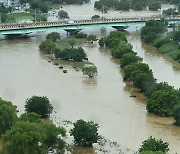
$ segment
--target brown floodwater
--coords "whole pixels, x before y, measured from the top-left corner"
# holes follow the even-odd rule
[[[119,66],[119,61],[112,59],[109,52],[105,49],[99,48],[98,43],[90,44],[85,44],[83,47],[88,55],[89,60],[97,66],[98,70],[98,76],[94,78],[90,79],[86,76],[83,76],[81,71],[76,71],[72,66],[67,63],[63,62],[63,64],[68,73],[64,74],[59,68],[41,57],[37,47],[44,38],[38,37],[20,40],[4,40],[0,41],[0,78],[0,96],[4,99],[12,101],[16,105],[18,106],[20,113],[24,112],[24,106],[26,99],[34,95],[47,96],[51,101],[57,113],[56,115],[62,119],[73,121],[79,119],[92,120],[96,122],[100,125],[99,132],[104,136],[112,141],[119,143],[122,147],[129,148],[133,150],[137,150],[142,141],[152,135],[170,143],[171,153],[180,152],[179,146],[180,142],[180,128],[173,126],[173,119],[169,118],[163,118],[147,113],[145,107],[145,99],[136,89],[132,88],[130,84],[123,82],[122,71]],[[152,66],[159,64],[155,67],[152,67],[155,77],[160,81],[167,81],[171,84],[176,83],[175,86],[178,87],[178,81],[180,73],[177,69],[173,69],[174,64],[169,61],[160,55],[155,54],[155,49],[141,43],[140,39],[138,34],[132,32],[128,36],[129,41],[133,44],[135,43],[138,54],[144,58],[145,62]],[[166,75],[162,73],[166,70],[167,75],[171,74],[172,76],[166,80]],[[130,97],[130,95],[138,95],[134,98]],[[136,39],[133,39],[134,35]],[[148,61],[148,57],[151,59]]]
[[[43,33],[41,33],[32,38],[16,40],[0,40],[0,96],[4,99],[12,101],[14,105],[17,105],[20,114],[24,112],[24,107],[26,99],[34,95],[45,96],[49,98],[55,109],[56,113],[56,118],[52,117],[55,123],[60,120],[69,120],[75,122],[77,119],[92,120],[98,123],[100,127],[98,132],[110,140],[115,141],[121,145],[122,149],[130,149],[136,152],[142,141],[151,136],[159,138],[170,143],[170,154],[180,153],[180,128],[171,124],[174,122],[172,118],[165,118],[156,116],[152,114],[148,114],[146,110],[146,98],[130,85],[131,84],[123,82],[123,72],[119,66],[119,61],[111,58],[109,50],[100,48],[97,43],[82,45],[88,55],[89,60],[97,66],[98,70],[98,76],[94,78],[90,79],[86,76],[83,76],[82,72],[75,69],[67,62],[62,62],[62,64],[69,73],[64,74],[58,67],[49,62],[41,56],[38,50],[39,43],[46,37]],[[152,47],[141,42],[139,33],[130,28],[130,33],[127,35],[129,42],[133,44],[134,49],[144,60],[144,62],[149,64],[158,82],[165,81],[177,88],[180,88],[180,65],[157,53],[157,51]],[[90,19],[90,15],[100,14],[92,8],[93,3],[74,7],[72,5],[68,6],[63,6],[66,11],[70,10],[70,16],[76,18],[80,17],[84,18],[86,13]],[[115,17],[123,15],[126,16],[129,14],[122,12],[115,12],[111,11],[106,15]],[[86,30],[84,32],[101,34],[101,30],[95,28]],[[96,152],[86,149],[78,153],[102,153],[100,152]],[[145,13],[150,14],[154,12],[144,11],[143,16]],[[114,154],[119,153],[116,151],[108,152]],[[137,14],[131,11],[130,15],[135,15]],[[107,33],[113,29],[106,29]],[[133,98],[129,96],[136,95],[137,97]]]

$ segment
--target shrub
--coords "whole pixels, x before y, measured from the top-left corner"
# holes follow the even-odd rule
[[[153,138],[152,136],[147,139],[148,140],[143,141],[141,146],[138,151],[141,152],[145,151],[160,152],[168,152],[169,150],[168,146],[170,145],[166,142],[164,142],[160,139]]]
[[[94,143],[98,143],[97,142],[99,138],[98,131],[98,124],[95,123],[91,121],[85,122],[87,121],[81,120],[77,120],[75,124],[74,122],[74,128],[70,130],[70,135],[74,137],[74,143],[81,146],[87,146],[92,147],[93,142]]]
[[[53,108],[48,98],[44,96],[43,97],[37,96],[32,96],[32,97],[26,100],[25,111],[28,113],[32,112],[36,113],[40,116],[42,117],[40,118],[48,118],[52,112]]]

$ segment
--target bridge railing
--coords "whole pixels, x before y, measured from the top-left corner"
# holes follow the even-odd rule
[[[65,21],[48,22],[44,22],[28,23],[16,24],[18,23],[6,24],[0,24],[0,30],[18,29],[35,28],[42,27],[59,26],[79,25],[88,24],[93,24],[110,23],[128,22],[145,22],[145,21],[154,19],[155,20],[161,20],[161,18],[157,16],[152,16],[154,17],[130,17],[122,18],[106,19],[107,18],[103,19],[85,20],[74,20],[73,23],[68,23]],[[168,20],[175,20],[180,19],[180,15],[178,16],[166,16],[165,19]]]

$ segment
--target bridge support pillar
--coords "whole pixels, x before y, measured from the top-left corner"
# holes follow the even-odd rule
[[[67,36],[72,35],[76,35],[78,32],[82,30],[83,29],[66,29],[65,31],[67,32]]]
[[[123,31],[129,27],[127,26],[113,26],[111,27],[119,31]]]

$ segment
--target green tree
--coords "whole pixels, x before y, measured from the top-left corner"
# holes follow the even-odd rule
[[[133,78],[136,74],[137,73],[133,74],[133,73],[138,71],[138,73],[152,73],[152,71],[147,64],[143,63],[132,63],[134,64],[130,64],[125,67],[124,68],[125,75],[124,79],[127,80],[133,81],[129,79]]]
[[[23,121],[33,123],[41,123],[41,120],[39,115],[33,112],[29,112],[31,113],[26,113],[22,114],[19,118],[20,121]]]
[[[166,154],[164,152],[158,151],[157,152],[151,151],[143,151],[138,154]]]
[[[25,110],[27,113],[32,112],[36,113],[42,117],[40,118],[48,118],[52,112],[53,108],[48,98],[44,96],[43,97],[39,96],[32,96],[32,97],[26,100],[25,109]]]
[[[116,8],[119,10],[124,10],[128,11],[130,8],[130,2],[126,0],[121,0],[117,6]]]
[[[48,148],[55,149],[57,153],[63,154],[66,146],[66,142],[63,139],[64,136],[65,138],[66,134],[66,130],[62,127],[57,127],[53,124],[44,124],[43,127],[45,131],[46,136],[44,142],[43,140],[43,144],[47,146]]]
[[[17,116],[16,112],[17,112],[15,105],[14,107],[11,102],[3,100],[4,99],[0,98],[0,136],[4,133],[9,129],[11,128],[13,124],[17,121]]]
[[[69,18],[68,13],[66,11],[62,10],[61,9],[58,13],[59,18]]]
[[[88,64],[84,65],[84,66],[82,70],[83,74],[86,75],[87,75],[91,78],[95,76],[95,74],[96,76],[98,72],[97,71],[97,67],[93,64]]]
[[[179,103],[179,98],[176,91],[174,90],[158,90],[154,92],[149,99],[147,103],[146,109],[147,107],[148,112],[152,112],[159,115],[164,116],[171,116],[173,114],[173,110],[175,106]]]
[[[121,65],[120,65],[122,68],[132,63],[138,62],[140,59],[141,58],[135,55],[137,54],[131,53],[126,53],[128,54],[124,54],[121,59],[120,61]]]
[[[74,122],[74,128],[70,130],[70,135],[74,137],[74,143],[77,145],[83,146],[87,146],[92,147],[93,142],[94,143],[97,143],[98,139],[99,141],[98,128],[98,124],[95,123],[91,121],[85,122],[87,121],[81,120],[77,120],[75,124]]]
[[[59,58],[65,60],[81,61],[85,60],[86,58],[86,54],[83,48],[79,47],[80,48],[66,48],[62,50],[58,48],[57,48],[53,51],[55,55],[56,58]]]
[[[74,46],[76,43],[77,42],[73,39],[69,39],[71,40],[68,40],[68,42],[73,49],[74,47]]]
[[[127,42],[122,41],[120,42],[119,42],[118,46],[112,49],[111,53],[113,57],[118,58],[122,58],[123,55],[128,53],[132,53],[133,52],[132,47],[132,45],[130,44],[125,43]]]
[[[166,142],[164,142],[160,139],[153,138],[152,136],[150,137],[146,140],[142,142],[142,144],[139,149],[138,151],[141,152],[145,151],[160,152],[168,152],[169,150],[168,146],[170,145]]]
[[[175,120],[175,125],[180,126],[180,105],[178,103],[177,107],[176,105],[173,111],[173,116]]]
[[[97,39],[96,35],[88,35],[87,40],[92,43],[94,43],[92,42],[97,40]]]
[[[60,41],[60,34],[57,32],[51,32],[53,33],[49,33],[46,37],[46,39],[49,39],[53,41],[54,42],[58,41],[59,39]]]
[[[33,123],[26,121],[19,121],[8,131],[2,136],[3,145],[2,154],[44,154],[48,153],[48,149],[53,149],[58,153],[64,153],[64,150],[66,146],[65,140],[64,142],[63,137],[67,136],[66,135],[66,133],[65,129],[61,127],[57,127],[53,124]]]
[[[157,10],[161,8],[161,3],[158,1],[153,1],[151,2],[150,2],[149,6],[149,10],[157,11]]]
[[[127,43],[127,39],[124,32],[116,31],[112,31],[108,36],[104,38],[105,44],[105,46],[111,48],[115,48],[119,43],[120,42],[122,41],[123,43],[123,41]]]
[[[48,54],[51,54],[53,51],[55,47],[56,49],[56,44],[51,40],[47,39],[49,40],[42,41],[40,45],[39,44],[39,49],[44,52]]]
[[[147,43],[152,43],[158,36],[159,35],[163,33],[167,30],[166,27],[166,23],[163,21],[149,20],[150,21],[146,21],[145,25],[142,29],[141,32],[141,36],[142,40],[146,42]]]
[[[166,82],[159,82],[161,83],[156,83],[149,85],[148,89],[145,93],[145,95],[149,98],[150,98],[152,94],[156,91],[161,90],[171,91],[175,88],[172,86],[171,86]]]
[[[142,73],[138,72],[134,78],[133,80],[133,84],[135,87],[140,89],[142,93],[143,92],[146,92],[148,89],[149,85],[154,84],[155,82],[155,80],[152,73],[151,72],[147,73]]]
[[[98,42],[98,43],[100,47],[104,47],[105,43],[105,38],[103,37],[101,37]]]
[[[22,122],[17,122],[13,127],[2,136],[2,140],[4,145],[2,150],[2,154],[43,154],[47,153],[48,150],[47,147],[42,145],[42,143],[45,138],[45,134],[43,130],[43,126],[42,128],[41,125],[36,123]]]

